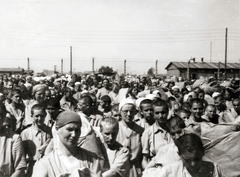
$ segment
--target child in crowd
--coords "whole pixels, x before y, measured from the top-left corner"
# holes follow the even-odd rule
[[[117,135],[119,130],[119,126],[118,122],[119,121],[114,118],[110,117],[102,119],[100,124],[101,140],[105,148],[105,149],[107,156],[108,161],[110,165],[110,169],[109,169],[101,175],[104,177],[113,176],[119,176],[124,177],[127,173],[129,169],[129,160],[130,156],[128,148],[124,147],[123,146],[123,145],[116,141]]]
[[[214,103],[216,107],[217,113],[219,116],[219,123],[230,123],[234,121],[235,119],[232,115],[229,109],[227,109],[227,106],[226,106],[224,97],[221,95],[216,95],[218,96],[214,97]]]
[[[192,124],[200,123],[204,121],[207,121],[203,119],[202,116],[204,112],[204,104],[202,100],[198,98],[194,98],[193,100],[192,98],[191,105],[191,114],[189,118],[185,122],[186,126],[188,126]]]
[[[178,110],[180,106],[179,107],[179,102],[177,101],[171,101],[169,104],[169,108],[170,110],[169,111],[168,118],[170,118],[177,115]]]
[[[148,177],[151,176],[155,176],[158,172],[158,171],[162,169],[158,169],[156,168],[160,168],[163,166],[176,161],[180,160],[180,158],[177,152],[177,148],[175,144],[174,143],[170,143],[166,145],[159,148],[159,150],[157,154],[148,164],[146,168],[151,170],[147,170],[144,172],[144,176]],[[170,133],[171,136],[174,141],[176,140],[185,134],[185,129],[184,131],[185,125],[184,120],[181,118],[177,116],[174,116],[167,120],[166,125],[168,133]]]
[[[145,166],[146,167],[148,162],[157,154],[158,150],[161,146],[163,146],[172,142],[172,138],[171,138],[169,133],[167,133],[166,128],[166,123],[169,111],[168,104],[164,101],[160,99],[157,99],[153,104],[153,111],[155,122],[155,123],[144,131],[141,141],[142,141],[142,151],[143,157],[142,166],[145,170]]]
[[[114,104],[111,109],[112,116],[111,114],[111,116],[115,118],[119,121],[121,120],[121,118],[119,110],[119,104]]]
[[[206,107],[205,114],[202,116],[203,118],[204,119],[215,124],[218,124],[219,115],[216,114],[216,109],[215,105],[210,104]]]
[[[45,125],[44,122],[46,116],[46,112],[45,108],[41,105],[37,104],[32,106],[31,111],[31,116],[33,120],[33,124],[22,132],[21,135],[23,142],[23,146],[27,156],[28,168],[28,170],[27,175],[31,176],[32,172],[33,166],[37,160],[43,156],[46,147],[50,141],[51,136],[52,138],[51,128]]]
[[[177,115],[185,121],[188,120],[191,114],[191,112],[185,109],[179,109],[177,113]]]
[[[140,113],[141,117],[140,121],[137,122],[137,124],[141,126],[145,129],[149,127],[155,123],[155,120],[153,116],[153,105],[152,100],[148,99],[145,99],[141,101],[140,104],[139,109],[140,107]]]
[[[104,113],[102,114],[106,117],[110,117],[111,115],[111,98],[107,95],[105,95],[100,98],[100,103],[98,109],[99,110],[102,112]]]

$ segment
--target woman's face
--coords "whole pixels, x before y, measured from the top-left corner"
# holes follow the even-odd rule
[[[19,104],[20,104],[21,100],[21,95],[17,93],[18,94],[14,94],[11,99],[12,101],[13,102]]]
[[[64,126],[59,129],[58,130],[57,134],[59,135],[60,140],[63,144],[64,146],[69,147],[76,147],[77,145],[78,139],[80,135],[81,132],[80,129],[81,128],[80,123],[70,123]]]
[[[44,101],[45,97],[45,91],[43,90],[41,90],[35,93],[35,100],[36,100],[41,103],[42,102]]]
[[[72,93],[70,89],[65,93],[65,97],[68,98],[70,98],[72,95]]]
[[[225,100],[231,101],[229,100],[231,100],[231,96],[229,92],[226,90],[224,96]]]
[[[132,95],[135,96],[137,96],[138,92],[136,88],[135,87],[132,91]]]

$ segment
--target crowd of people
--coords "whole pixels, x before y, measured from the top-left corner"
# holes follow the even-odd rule
[[[48,77],[36,77],[21,75],[0,75],[0,176],[20,177],[24,176],[43,177],[121,177],[150,177],[154,176],[161,177],[235,177],[240,176],[240,93],[239,80],[219,81],[212,77],[190,81],[183,81],[174,77],[167,79],[154,78],[146,76],[111,77],[94,75],[55,75]]]

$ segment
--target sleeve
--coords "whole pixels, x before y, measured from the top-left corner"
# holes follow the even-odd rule
[[[116,157],[113,164],[111,164],[111,169],[112,169],[117,172],[120,176],[126,176],[124,175],[128,172],[129,168],[129,164],[130,166],[129,161],[130,155],[129,151],[126,147],[122,147],[116,154]]]
[[[230,111],[228,110],[227,110],[223,112],[223,118],[222,118],[224,122],[229,123],[234,121],[235,119],[232,115]]]
[[[146,129],[143,133],[141,139],[142,149],[142,153],[148,155],[150,155],[150,151],[149,138],[149,129]]]
[[[25,121],[26,125],[28,125],[32,123],[30,111],[31,113],[30,109],[31,111],[31,109],[30,105],[29,105],[25,107]]]
[[[18,170],[22,168],[26,168],[27,167],[26,162],[25,155],[22,143],[22,139],[21,139],[20,135],[16,135],[18,134],[14,135],[15,136],[12,148],[12,154],[13,158],[14,170]]]
[[[176,161],[180,160],[180,157],[177,152],[178,151],[177,148],[173,142],[172,144],[168,144],[159,148],[157,155],[154,157],[156,164],[160,164],[164,165],[172,163]]]
[[[26,129],[21,133],[21,137],[23,148],[26,154],[27,154],[27,145],[28,147],[27,143],[27,139],[25,131],[28,129]]]
[[[33,169],[32,177],[48,177],[47,167],[45,166],[43,162],[44,162],[43,159],[41,159],[37,161],[34,166]]]

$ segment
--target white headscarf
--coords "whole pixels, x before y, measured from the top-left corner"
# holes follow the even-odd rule
[[[122,107],[127,104],[130,104],[135,105],[132,99],[125,99],[121,101],[119,105],[119,111],[121,111]]]

